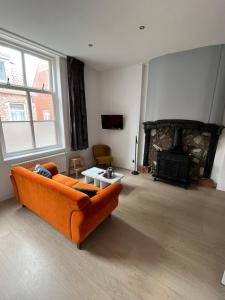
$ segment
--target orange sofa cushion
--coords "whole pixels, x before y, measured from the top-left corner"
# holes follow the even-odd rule
[[[57,182],[65,185],[70,187],[77,184],[79,181],[74,179],[61,174],[56,174],[58,175],[54,175],[52,178],[52,180],[57,181]]]

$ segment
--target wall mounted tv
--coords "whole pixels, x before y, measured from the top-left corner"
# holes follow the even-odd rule
[[[102,129],[123,129],[123,115],[101,115]]]

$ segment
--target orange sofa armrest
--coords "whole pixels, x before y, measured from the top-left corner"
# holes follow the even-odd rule
[[[118,201],[118,197],[122,189],[122,185],[118,183],[116,183],[109,186],[104,189],[100,190],[96,195],[96,196],[90,198],[90,205],[86,206],[82,211],[86,217],[90,214],[94,214],[96,213],[104,207],[110,202],[114,200]]]
[[[115,183],[111,185],[110,185],[104,189],[100,190],[94,197],[90,198],[91,204],[94,205],[98,203],[103,201],[107,201],[109,199],[114,198],[118,198],[119,195],[122,189],[122,185],[119,183]]]
[[[90,205],[90,198],[82,192],[76,191],[69,187],[64,187],[65,191],[65,196],[66,196],[71,200],[73,204],[74,210],[82,211],[84,209],[88,206]],[[64,190],[63,193],[64,195]]]
[[[10,179],[12,184],[16,199],[17,199],[18,202],[19,200],[19,195],[16,183],[13,175],[10,175]]]
[[[44,169],[45,168],[49,170],[47,171],[50,171],[52,175],[53,176],[58,174],[58,170],[56,164],[52,162],[50,162],[43,164]]]
[[[76,242],[79,245],[106,217],[115,209],[118,204],[118,196],[122,189],[122,185],[118,183],[111,185],[104,189],[99,191],[96,196],[90,198],[90,204],[86,206],[83,210],[77,211],[73,211],[71,219],[71,224],[72,240]]]

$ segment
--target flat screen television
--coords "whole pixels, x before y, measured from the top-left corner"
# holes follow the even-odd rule
[[[102,129],[123,129],[123,115],[101,115]]]

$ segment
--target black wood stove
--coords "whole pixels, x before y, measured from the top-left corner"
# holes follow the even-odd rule
[[[174,136],[173,145],[171,149],[162,151],[158,151],[157,158],[157,165],[155,174],[153,174],[154,180],[158,179],[183,186],[184,186],[186,189],[189,183],[190,161],[189,154],[184,152],[182,148],[182,128],[178,128],[174,127]]]

